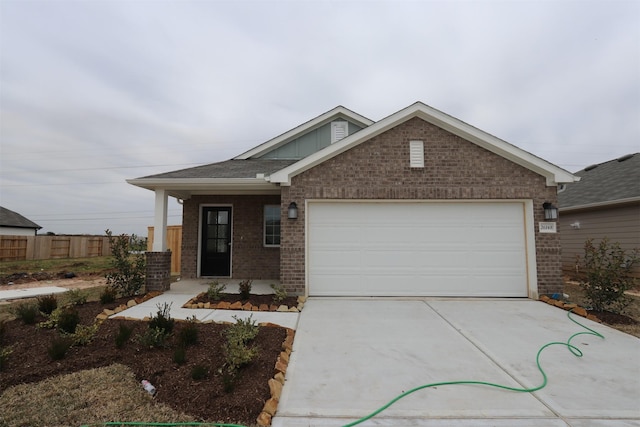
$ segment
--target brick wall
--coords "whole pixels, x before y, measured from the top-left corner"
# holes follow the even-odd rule
[[[201,205],[217,206],[232,206],[232,277],[242,279],[278,279],[280,264],[280,248],[263,247],[263,213],[264,205],[271,204],[280,205],[280,196],[264,196],[195,196],[185,201],[183,207],[183,225],[181,273],[184,278],[193,278],[198,277],[197,265],[198,249],[198,237],[200,210]]]
[[[146,292],[159,291],[163,292],[170,289],[171,257],[171,251],[167,251],[163,252],[145,252],[146,260],[145,287]]]
[[[305,211],[305,199],[421,199],[448,200],[471,199],[533,199],[537,257],[538,293],[543,294],[562,291],[559,234],[538,234],[537,223],[543,220],[542,202],[548,201],[557,205],[556,187],[547,187],[545,178],[418,118],[414,118],[293,178],[291,187],[282,187],[282,208],[284,213],[290,201],[297,201],[300,217],[295,221],[283,221],[280,280],[291,292],[303,293],[305,285]],[[425,167],[421,169],[409,168],[409,140],[424,140],[425,150]]]

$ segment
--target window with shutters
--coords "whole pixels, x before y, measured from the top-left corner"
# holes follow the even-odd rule
[[[424,142],[420,140],[410,141],[410,168],[424,168]]]
[[[331,142],[332,144],[348,136],[348,121],[335,121],[331,123]]]

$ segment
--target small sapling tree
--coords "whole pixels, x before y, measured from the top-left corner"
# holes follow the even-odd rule
[[[145,261],[144,254],[137,251],[132,251],[131,242],[136,240],[135,236],[130,237],[124,234],[114,237],[108,228],[105,232],[109,240],[111,247],[113,272],[106,274],[107,285],[117,290],[121,296],[130,296],[138,294],[144,285],[145,279]]]

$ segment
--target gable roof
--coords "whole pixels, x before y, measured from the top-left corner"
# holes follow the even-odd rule
[[[15,212],[0,206],[0,227],[30,228],[35,229],[41,229],[42,227],[23,216]]]
[[[271,182],[286,186],[291,184],[291,178],[331,158],[415,117],[420,118],[511,161],[546,177],[547,185],[552,186],[561,183],[575,182],[579,179],[567,171],[498,138],[442,112],[420,102],[417,102],[385,118],[354,134],[350,135],[339,141],[273,174],[268,178]]]
[[[319,127],[337,118],[347,119],[360,125],[365,128],[375,122],[350,110],[342,106],[338,106],[294,128],[266,142],[255,147],[250,150],[235,157],[236,160],[242,160],[254,157],[259,157],[285,144],[291,140],[301,135]]]
[[[417,102],[375,123],[368,119],[341,106],[337,107],[230,160],[207,165],[127,180],[130,184],[151,190],[165,189],[173,197],[186,199],[195,194],[280,194],[280,186],[291,185],[291,178],[362,143],[415,117],[422,119],[545,177],[548,185],[552,186],[562,183],[576,182],[580,179],[567,171],[498,138],[420,102]],[[341,118],[353,121],[364,128],[300,160],[290,159],[268,159],[260,157],[298,137],[335,119]]]
[[[601,163],[589,166],[574,174],[582,178],[580,182],[567,186],[565,190],[559,192],[558,197],[559,209],[571,209],[585,208],[640,201],[640,153],[635,153]]]

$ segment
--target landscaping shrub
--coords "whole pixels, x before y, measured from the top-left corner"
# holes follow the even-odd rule
[[[633,287],[635,281],[630,275],[632,267],[639,260],[637,248],[630,252],[623,250],[617,242],[612,243],[605,237],[596,245],[591,238],[585,242],[584,251],[584,257],[579,267],[586,278],[579,284],[585,292],[587,300],[594,310],[599,311],[607,310],[618,313],[622,312],[630,302],[630,298],[624,293]]]
[[[272,284],[269,286],[274,290],[273,301],[279,304],[280,303],[286,299],[288,295],[286,290],[285,289],[282,285],[278,285]]]
[[[78,346],[84,346],[88,344],[92,341],[98,331],[99,325],[95,323],[91,325],[77,325],[76,329],[74,334],[69,336],[73,341],[73,345]]]
[[[118,333],[115,339],[116,347],[120,349],[124,346],[124,345],[129,339],[132,333],[133,329],[133,327],[125,326],[127,325],[120,323]]]
[[[186,350],[184,347],[180,346],[175,349],[173,355],[173,360],[176,364],[181,365],[182,365],[187,362],[186,361]]]
[[[137,295],[144,285],[146,268],[144,255],[142,252],[132,253],[133,249],[131,243],[137,241],[135,234],[130,237],[124,234],[117,237],[113,237],[112,233],[108,228],[105,232],[110,242],[113,261],[111,266],[116,270],[106,275],[108,286],[112,287],[122,296],[130,296]]]
[[[142,345],[149,348],[158,348],[167,346],[167,341],[168,335],[164,329],[154,328],[150,328],[141,334],[137,336],[137,342]]]
[[[227,285],[218,283],[218,281],[214,281],[210,283],[207,291],[207,295],[209,299],[217,301],[221,299],[223,293],[226,288],[226,286]]]
[[[173,329],[175,322],[170,315],[170,311],[172,303],[163,303],[162,305],[156,304],[158,309],[155,316],[152,315],[149,324],[149,329],[161,329],[165,331],[167,335],[171,333]]]
[[[198,364],[193,367],[191,371],[191,376],[193,380],[201,380],[205,378],[208,374],[208,370],[205,366],[201,365]]]
[[[182,347],[186,347],[194,345],[198,342],[198,335],[197,320],[195,316],[191,317],[193,318],[189,318],[180,331],[178,335],[179,345]]]
[[[57,328],[62,332],[69,334],[74,334],[78,325],[80,322],[80,318],[78,312],[74,308],[69,307],[62,310],[57,320]]]
[[[31,325],[35,324],[36,318],[38,314],[38,307],[31,303],[22,303],[15,306],[14,313],[24,324]]]
[[[37,297],[38,307],[39,311],[46,315],[49,315],[58,307],[57,298],[52,294],[44,296]]]
[[[102,292],[101,293],[99,298],[102,305],[103,304],[109,304],[114,302],[117,296],[117,291],[114,287],[110,286],[106,286]]]
[[[220,371],[223,376],[224,391],[229,392],[233,390],[238,372],[244,366],[250,363],[258,355],[258,348],[254,346],[250,346],[250,342],[256,337],[259,331],[259,326],[255,325],[255,321],[251,316],[246,320],[239,319],[234,316],[236,323],[228,327],[223,333],[226,339],[223,345],[224,364]]]
[[[57,337],[52,340],[50,345],[47,350],[48,354],[52,360],[60,360],[64,358],[68,350],[71,346],[73,342],[70,338],[66,337]]]
[[[13,351],[12,347],[10,346],[6,347],[0,344],[0,371],[4,370],[6,366],[9,356]]]
[[[252,287],[252,281],[251,279],[247,279],[242,281],[239,283],[239,290],[240,298],[243,300],[248,300],[250,296],[250,294]]]
[[[65,295],[71,305],[82,305],[86,303],[87,301],[87,294],[78,289],[72,289],[65,293]]]

